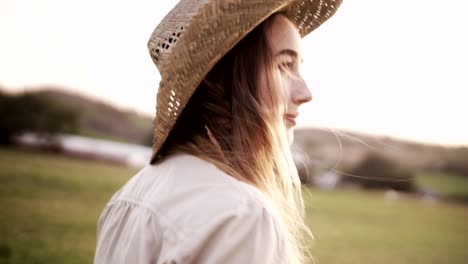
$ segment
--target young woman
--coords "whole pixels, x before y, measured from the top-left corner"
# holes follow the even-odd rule
[[[304,263],[306,259],[305,239],[310,233],[303,220],[304,212],[299,179],[289,148],[300,105],[311,100],[312,96],[298,70],[302,61],[301,38],[320,25],[334,13],[342,1],[336,0],[283,1],[258,1],[248,0],[226,1],[207,0],[203,1],[188,0],[180,2],[163,20],[153,33],[148,44],[151,56],[162,76],[157,98],[157,109],[154,127],[154,144],[151,164],[145,167],[117,192],[105,208],[99,220],[95,263]]]

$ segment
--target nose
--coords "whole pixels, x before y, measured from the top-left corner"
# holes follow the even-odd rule
[[[310,102],[313,99],[312,94],[309,88],[303,78],[298,78],[296,81],[295,88],[292,95],[292,100],[295,104],[300,105],[304,103]]]

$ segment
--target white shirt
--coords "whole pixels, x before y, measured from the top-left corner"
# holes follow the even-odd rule
[[[127,182],[112,198],[104,209],[98,222],[97,245],[94,263],[146,263],[169,264],[196,263],[241,263],[286,263],[285,240],[277,221],[277,217],[263,194],[256,188],[226,174],[210,163],[188,154],[179,154],[169,157],[158,165],[148,165]]]

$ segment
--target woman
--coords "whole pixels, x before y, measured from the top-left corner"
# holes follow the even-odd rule
[[[293,130],[300,105],[313,99],[298,71],[302,59],[301,38],[320,25],[334,13],[341,2],[337,0],[319,1],[255,1],[251,0],[223,1],[207,0],[203,1],[188,0],[180,2],[163,20],[154,31],[148,44],[151,56],[161,74],[154,128],[154,143],[151,164],[145,167],[115,194],[102,213],[98,226],[98,235],[95,263],[304,263],[306,258],[304,241],[309,232],[304,222],[300,183],[289,148],[293,138]]]

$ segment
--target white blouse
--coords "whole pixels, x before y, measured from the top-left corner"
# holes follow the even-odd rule
[[[237,180],[226,174],[210,163],[189,154],[176,154],[157,165],[148,165],[127,182],[112,198],[104,209],[98,222],[97,245],[94,263],[155,263],[162,264],[207,263],[245,264],[250,263],[286,263],[285,238],[277,222],[277,217],[265,197],[257,188]]]

